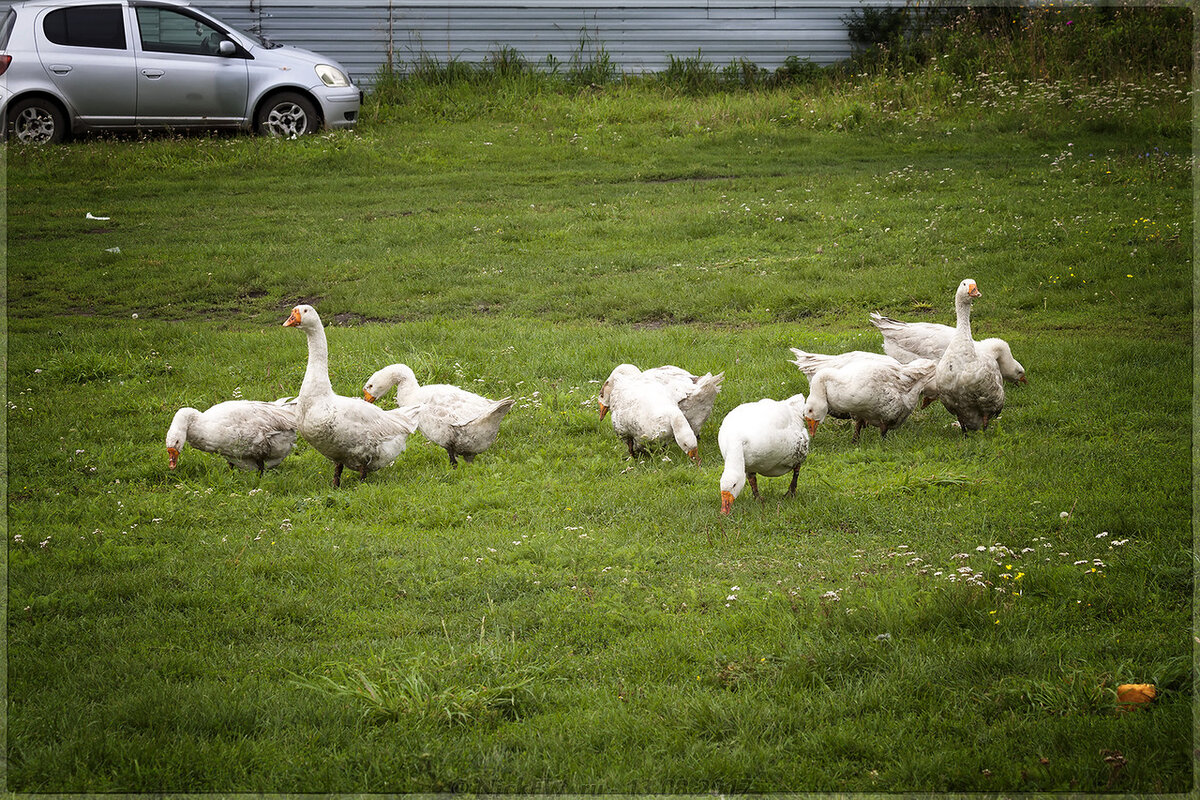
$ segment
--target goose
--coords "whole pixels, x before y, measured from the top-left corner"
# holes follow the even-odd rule
[[[906,363],[890,355],[858,350],[832,355],[813,353],[800,350],[796,348],[789,348],[795,357],[789,362],[795,364],[810,381],[820,369],[842,367],[857,362],[867,362],[894,368]],[[936,381],[931,377],[921,390],[922,408],[937,400]],[[836,408],[831,408],[827,415],[839,418],[849,418],[849,415]]]
[[[219,403],[202,412],[196,408],[184,407],[176,410],[166,436],[169,469],[175,469],[185,444],[189,443],[197,450],[218,454],[225,458],[231,469],[257,470],[259,474],[280,464],[292,450],[296,442],[298,424],[296,403],[286,398],[276,402],[233,400]]]
[[[397,406],[422,404],[417,428],[424,436],[447,451],[452,469],[457,467],[459,455],[470,464],[475,456],[485,451],[497,438],[500,422],[513,406],[514,400],[510,397],[492,400],[448,384],[419,385],[412,369],[404,364],[391,364],[372,374],[363,388],[364,399],[372,403],[395,388]]]
[[[699,436],[703,425],[711,413],[724,376],[724,372],[714,375],[710,372],[702,376],[697,376],[677,366],[665,365],[643,371],[631,364],[622,364],[615,368],[601,388],[598,405],[601,419],[607,414],[611,404],[611,387],[614,380],[622,377],[639,375],[662,384],[667,390],[678,397],[677,403],[695,434]]]
[[[888,431],[901,425],[910,415],[934,379],[938,363],[928,359],[920,359],[904,364],[881,354],[866,354],[815,370],[809,380],[809,396],[803,413],[810,435],[814,435],[818,424],[828,415],[841,415],[855,420],[853,442],[857,442],[863,425],[880,427],[881,438],[885,439]]]
[[[1003,378],[995,359],[980,355],[971,334],[970,316],[973,299],[982,296],[974,279],[964,279],[958,287],[955,297],[957,324],[954,335],[937,363],[936,380],[941,402],[958,420],[963,432],[986,429],[990,421],[1002,411],[1004,404]]]
[[[906,363],[916,358],[940,359],[953,337],[956,328],[947,325],[924,322],[904,322],[872,312],[870,321],[883,334],[883,347],[886,354]],[[1013,357],[1010,345],[1003,339],[994,337],[976,341],[977,352],[995,359],[1004,379],[1013,383],[1028,383],[1023,365]]]
[[[720,481],[722,514],[729,514],[734,501],[748,482],[755,498],[760,499],[756,477],[758,473],[773,478],[792,471],[792,478],[786,497],[795,496],[800,467],[806,458],[810,443],[810,435],[803,417],[805,402],[805,395],[797,394],[783,401],[764,399],[739,405],[725,415],[718,432],[718,445],[725,463]]]
[[[696,464],[700,463],[697,435],[679,403],[687,396],[676,387],[664,383],[654,376],[648,376],[631,365],[622,365],[614,370],[602,388],[601,419],[610,412],[614,429],[626,443],[631,456],[648,451],[648,446],[671,438]]]
[[[297,305],[283,325],[287,327],[297,327],[306,334],[308,346],[308,363],[297,401],[299,434],[319,452],[335,464],[333,486],[338,488],[344,466],[358,471],[361,478],[392,463],[405,448],[407,437],[416,429],[419,407],[408,407],[386,411],[359,398],[334,394],[329,378],[327,338],[318,313],[311,305]]]

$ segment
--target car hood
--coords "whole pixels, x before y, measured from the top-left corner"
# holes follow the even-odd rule
[[[349,72],[336,60],[309,50],[289,45],[280,45],[268,48],[257,42],[240,36],[243,47],[248,50],[258,64],[269,67],[300,69],[305,69],[305,77],[315,83],[320,82],[310,68],[318,64],[325,64],[336,67],[349,77]]]

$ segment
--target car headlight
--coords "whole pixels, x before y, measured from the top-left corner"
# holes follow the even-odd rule
[[[350,85],[349,79],[341,70],[333,66],[324,64],[319,64],[315,66],[315,71],[317,75],[324,84],[331,87],[346,87]]]

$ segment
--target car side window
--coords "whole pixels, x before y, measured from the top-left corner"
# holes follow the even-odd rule
[[[123,49],[127,47],[122,8],[117,5],[94,5],[59,9],[49,12],[43,20],[43,32],[48,40],[59,45],[113,49]]]
[[[10,8],[7,13],[4,20],[0,25],[0,49],[8,50],[9,42],[16,20],[16,12]]]
[[[136,10],[142,48],[146,51],[199,55],[217,55],[219,43],[225,37],[221,31],[194,17],[166,8],[147,6],[139,6]]]

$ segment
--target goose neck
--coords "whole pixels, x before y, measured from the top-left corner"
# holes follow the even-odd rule
[[[964,294],[960,294],[956,299],[956,331],[961,335],[965,332],[966,336],[971,337],[971,319],[970,321],[972,303],[971,298]]]
[[[304,328],[307,335],[308,351],[308,360],[305,374],[300,392],[301,397],[308,397],[333,393],[328,370],[328,349],[326,336],[323,327],[317,325]]]

